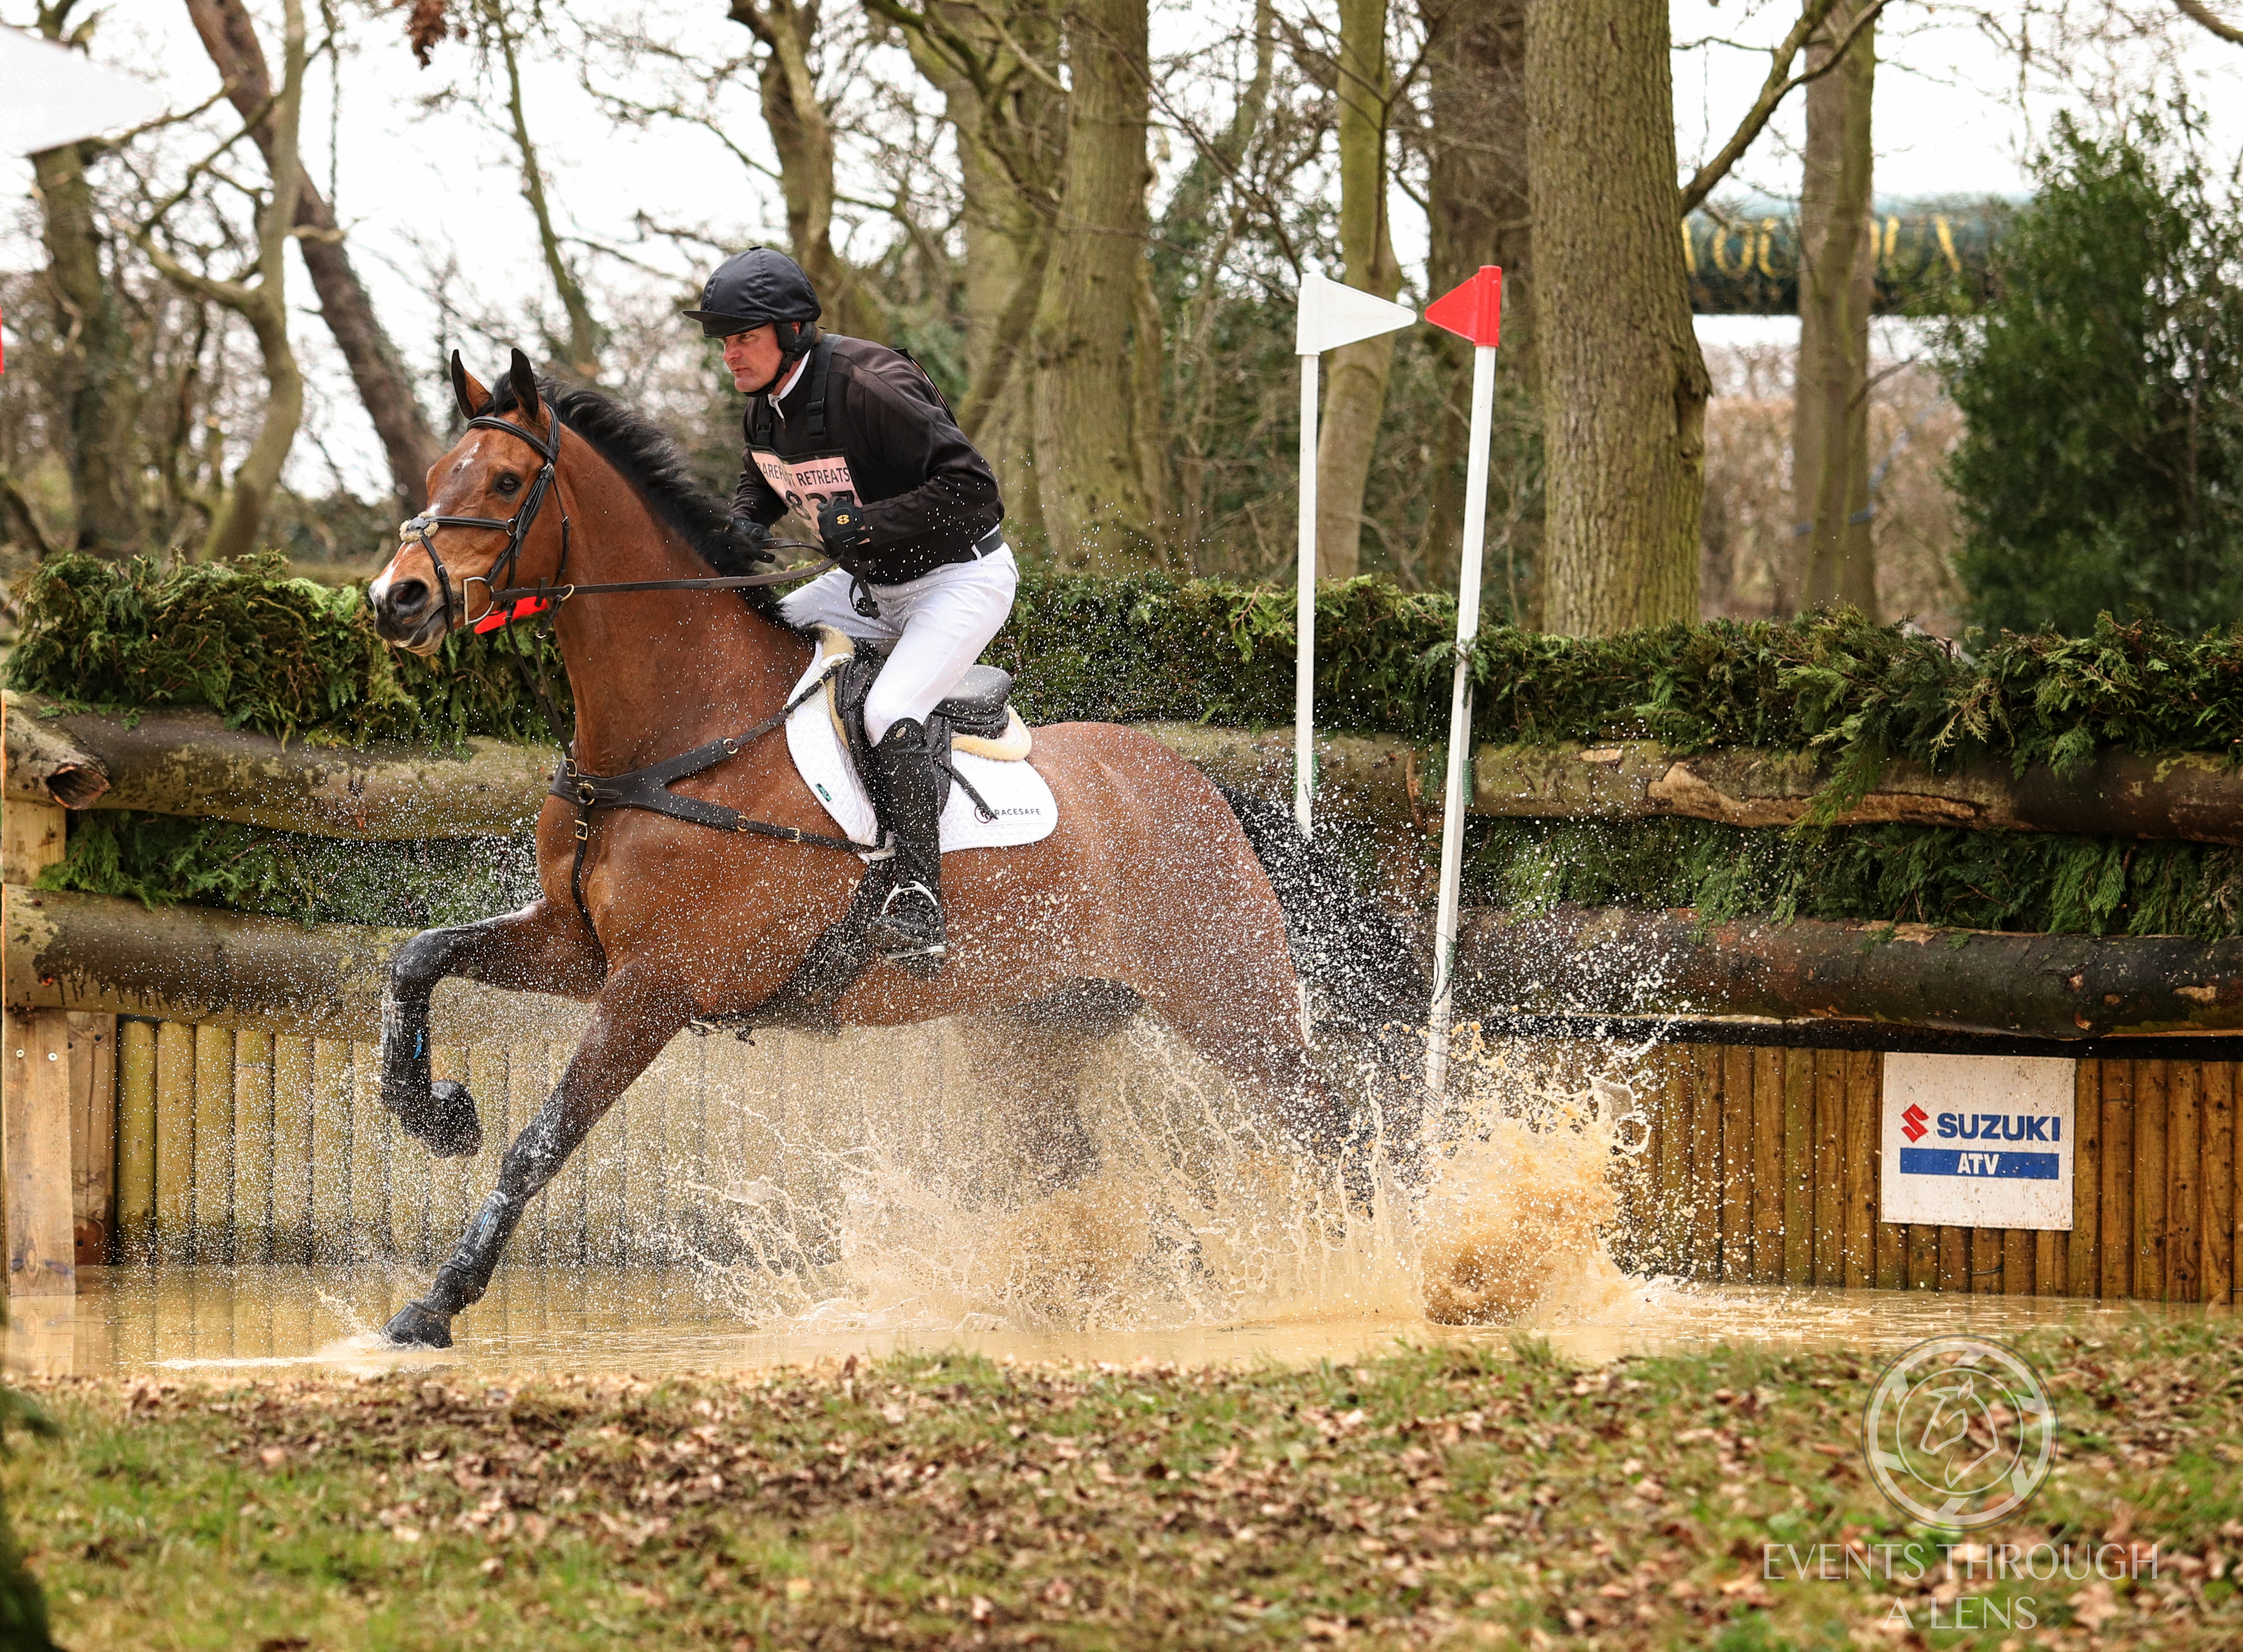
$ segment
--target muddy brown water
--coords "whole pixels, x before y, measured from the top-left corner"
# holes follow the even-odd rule
[[[865,1310],[841,1298],[765,1325],[745,1325],[707,1280],[685,1269],[505,1271],[487,1298],[456,1323],[460,1345],[446,1352],[401,1353],[379,1345],[376,1327],[421,1285],[403,1271],[275,1266],[86,1269],[75,1302],[17,1299],[6,1333],[7,1368],[31,1373],[225,1379],[364,1374],[387,1369],[437,1368],[493,1379],[576,1372],[657,1377],[686,1372],[745,1372],[848,1357],[953,1349],[1028,1362],[1208,1365],[1341,1363],[1438,1338],[1509,1348],[1513,1328],[1444,1326],[1405,1313],[1376,1311],[1195,1325],[1029,1332],[970,1323],[946,1325]],[[1781,1348],[1898,1349],[1930,1336],[1963,1330],[1999,1338],[2044,1325],[2113,1332],[2143,1318],[2206,1312],[2161,1305],[1897,1291],[1775,1289],[1634,1281],[1625,1293],[1574,1318],[1559,1311],[1526,1329],[1572,1359],[1590,1362],[1744,1343]]]

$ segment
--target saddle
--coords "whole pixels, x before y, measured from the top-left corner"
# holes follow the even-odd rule
[[[1032,748],[1030,732],[1009,704],[1014,683],[1009,671],[979,663],[967,670],[952,695],[939,703],[926,723],[935,752],[940,806],[946,806],[953,782],[962,786],[986,819],[990,811],[970,784],[962,779],[950,757],[956,752],[1000,761],[1024,761]],[[845,664],[837,672],[831,703],[842,740],[860,777],[869,776],[872,744],[866,731],[864,703],[888,655],[869,643],[855,642]],[[829,654],[853,640],[828,630],[820,637]]]

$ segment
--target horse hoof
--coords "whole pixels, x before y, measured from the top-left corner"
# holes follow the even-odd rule
[[[453,1346],[448,1318],[439,1315],[421,1302],[410,1303],[390,1319],[383,1329],[382,1337],[392,1346],[402,1348],[448,1349]]]
[[[430,1086],[430,1102],[425,1118],[428,1129],[417,1132],[428,1144],[433,1156],[439,1157],[472,1156],[479,1153],[483,1140],[476,1105],[466,1086],[451,1081],[437,1081]]]

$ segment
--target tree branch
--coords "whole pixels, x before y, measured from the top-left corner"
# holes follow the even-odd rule
[[[2202,0],[2175,0],[2176,6],[2183,14],[2218,37],[2231,44],[2243,44],[2243,28],[2226,22],[2216,16]]]
[[[1821,65],[1795,77],[1788,72],[1798,54],[1836,4],[1836,0],[1806,0],[1799,19],[1780,44],[1770,51],[1771,68],[1755,105],[1719,152],[1699,170],[1681,192],[1679,217],[1687,219],[1726,177],[1791,91],[1823,76],[1837,66],[1883,10],[1886,0],[1874,0],[1855,21],[1849,31]]]

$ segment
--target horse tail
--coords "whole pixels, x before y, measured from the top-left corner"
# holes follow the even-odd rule
[[[1289,809],[1218,783],[1217,786],[1269,877],[1286,920],[1290,947],[1297,969],[1324,991],[1341,1031],[1376,1040],[1390,1029],[1420,1028],[1427,1016],[1431,987],[1399,923],[1359,893],[1348,866],[1336,855],[1315,848]]]

